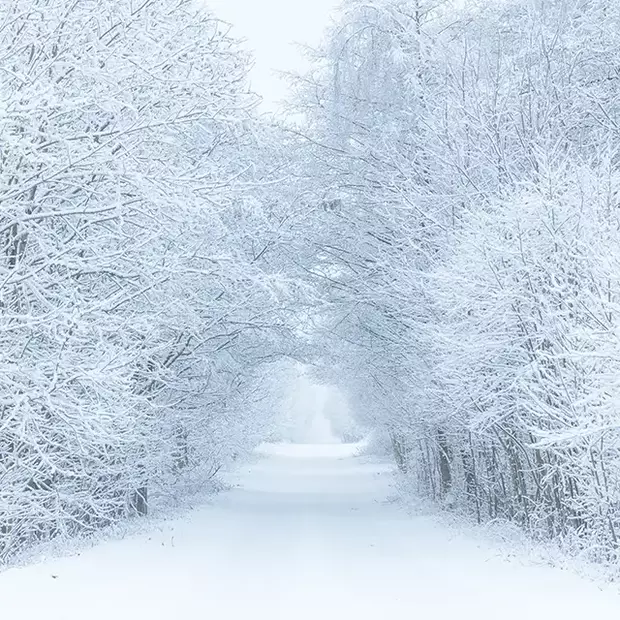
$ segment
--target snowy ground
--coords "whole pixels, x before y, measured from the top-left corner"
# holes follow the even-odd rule
[[[331,445],[264,445],[255,463],[242,468],[229,478],[234,488],[178,522],[171,522],[148,535],[106,543],[74,556],[0,573],[0,617],[21,620],[93,620],[288,619],[344,620],[393,618],[416,619],[546,619],[620,618],[620,595],[558,569],[504,562],[496,552],[435,523],[431,517],[410,518],[391,499],[391,466],[354,457],[355,446]]]

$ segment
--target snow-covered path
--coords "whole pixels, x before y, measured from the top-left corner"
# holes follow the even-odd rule
[[[322,446],[266,446],[257,461],[230,476],[235,488],[180,521],[169,523],[148,535],[105,543],[76,556],[0,573],[0,618],[15,620],[87,620],[292,619],[344,620],[393,618],[478,620],[515,618],[546,619],[620,618],[620,595],[556,569],[504,562],[490,548],[483,548],[424,517],[410,518],[390,500],[391,466],[353,457],[354,447],[339,444]]]

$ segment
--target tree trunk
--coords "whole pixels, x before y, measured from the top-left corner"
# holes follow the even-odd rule
[[[146,516],[148,513],[148,488],[145,483],[145,485],[140,487],[132,493],[130,504],[131,513],[138,516]]]
[[[437,430],[436,438],[439,454],[438,456],[439,460],[440,486],[440,497],[444,498],[450,490],[452,483],[452,477],[450,465],[450,451],[445,433],[440,429]]]

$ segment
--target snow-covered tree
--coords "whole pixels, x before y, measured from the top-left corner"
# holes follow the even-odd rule
[[[277,214],[271,211],[266,185],[274,186],[267,166],[259,170],[252,163],[269,151],[253,112],[256,99],[246,87],[249,60],[224,26],[195,2],[158,0],[9,0],[0,6],[0,255],[0,525],[0,558],[42,538],[98,527],[132,512],[143,514],[147,511],[149,486],[164,483],[196,463],[208,474],[255,441],[269,420],[269,407],[253,406],[262,366],[282,353],[281,336],[285,331],[277,266],[267,264],[267,252],[277,237]]]
[[[605,560],[613,557],[617,533],[617,483],[620,473],[615,415],[617,223],[617,63],[618,9],[612,1],[490,2],[462,7],[408,0],[346,3],[324,49],[318,52],[314,71],[299,81],[299,101],[308,123],[297,131],[306,142],[307,177],[318,205],[312,225],[315,273],[325,301],[315,322],[324,340],[323,362],[339,377],[358,415],[390,432],[397,462],[422,492],[485,518],[513,518],[537,534],[579,539]]]

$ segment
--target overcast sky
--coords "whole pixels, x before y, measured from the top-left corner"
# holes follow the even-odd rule
[[[318,44],[336,6],[340,5],[340,0],[206,0],[207,5],[220,17],[234,25],[236,35],[247,39],[248,45],[255,55],[256,63],[252,78],[254,90],[263,96],[266,106],[272,108],[276,102],[286,97],[286,84],[273,74],[275,70],[303,69],[304,63],[303,58],[292,43],[299,42],[314,45]]]

